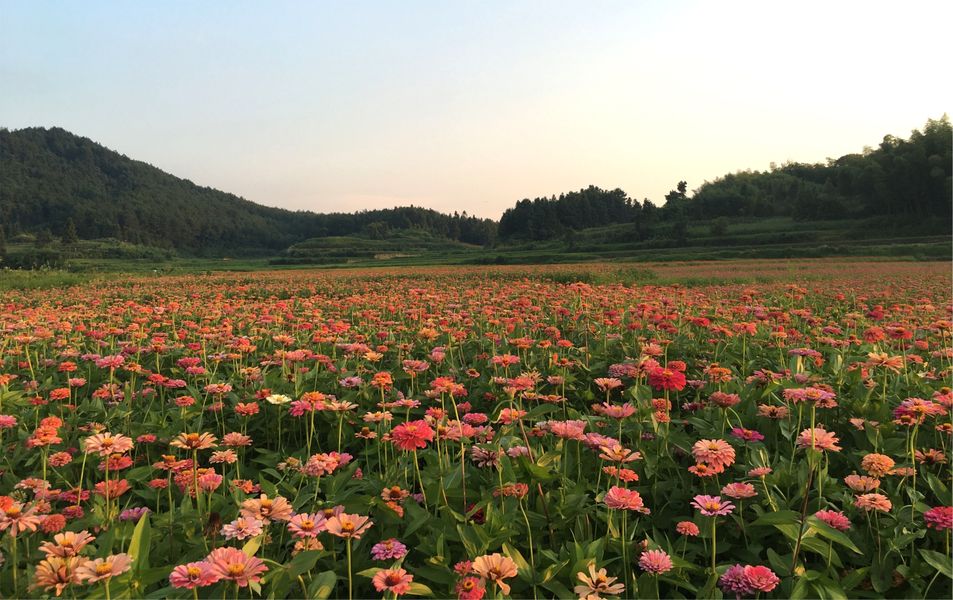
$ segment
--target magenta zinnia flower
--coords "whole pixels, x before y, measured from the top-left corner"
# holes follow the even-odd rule
[[[938,530],[944,530],[953,529],[953,506],[942,506],[932,508],[924,513],[924,517],[927,527]]]
[[[407,554],[407,547],[398,540],[392,538],[380,542],[374,545],[371,549],[371,555],[376,560],[384,560],[399,559]]]
[[[720,496],[696,495],[691,504],[700,511],[703,516],[723,516],[731,513],[735,506],[729,502],[723,501]]]

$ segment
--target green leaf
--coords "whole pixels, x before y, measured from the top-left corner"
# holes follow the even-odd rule
[[[852,551],[857,554],[863,554],[862,552],[845,533],[831,527],[816,517],[812,516],[808,518],[809,527],[809,531],[813,530],[819,535]]]
[[[255,555],[260,547],[263,534],[252,538],[247,542],[246,542],[242,549],[243,553],[250,557]]]
[[[519,551],[508,543],[502,543],[502,549],[504,554],[515,562],[517,566],[519,576],[523,579],[530,582],[534,582],[534,574],[530,566]]]
[[[951,564],[950,557],[935,551],[921,549],[919,552],[926,562],[948,578],[953,579],[953,567]]]
[[[813,552],[825,558],[830,554],[831,564],[836,567],[843,567],[842,562],[837,552],[832,550],[829,542],[824,541],[816,537],[804,537],[802,540],[802,548]]]
[[[789,524],[798,525],[800,514],[791,510],[781,510],[781,511],[765,513],[756,519],[753,525],[768,525]]]
[[[806,598],[808,597],[809,589],[809,581],[805,578],[799,577],[796,582],[790,596],[791,600],[796,600]]]
[[[333,594],[336,586],[337,576],[333,571],[325,571],[316,576],[309,588],[308,592],[312,600],[325,600]]]
[[[528,472],[530,474],[531,478],[537,481],[547,482],[556,478],[556,476],[547,468],[531,462],[525,457],[521,456],[519,462]]]
[[[431,517],[430,513],[415,503],[410,502],[405,505],[405,511],[408,518],[408,525],[403,535],[406,538],[416,531],[425,524],[426,524]]]
[[[862,582],[866,575],[870,567],[862,567],[851,572],[842,579],[841,582],[842,587],[847,590],[851,590]]]
[[[133,558],[133,569],[138,574],[149,567],[149,559],[151,536],[151,529],[149,513],[142,515],[134,530],[133,535],[130,542],[128,554]]]
[[[311,570],[314,566],[323,551],[311,550],[309,551],[303,551],[296,555],[286,566],[289,576],[295,578],[302,574]]]
[[[376,574],[384,569],[380,567],[371,567],[356,573],[356,575],[369,578],[373,578]]]
[[[433,596],[433,591],[429,587],[424,584],[417,582],[411,582],[409,589],[405,592],[407,595],[426,596]]]

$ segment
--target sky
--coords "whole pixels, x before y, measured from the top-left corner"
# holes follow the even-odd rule
[[[947,73],[952,2],[722,2],[662,1],[300,2],[273,1],[131,2],[0,0],[0,127],[59,126],[173,174],[271,206],[327,212],[414,205],[497,218],[520,198],[548,196],[595,185],[659,203],[683,179],[691,190],[724,174],[788,161],[817,162],[877,145],[887,133],[901,137],[952,110],[953,80]]]

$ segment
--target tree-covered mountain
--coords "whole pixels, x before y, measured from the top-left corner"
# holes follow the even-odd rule
[[[114,238],[128,242],[195,253],[272,253],[312,237],[361,233],[371,237],[388,235],[391,230],[416,229],[465,243],[489,244],[495,236],[496,222],[460,214],[448,215],[427,209],[412,207],[345,213],[320,214],[266,207],[230,194],[177,178],[141,161],[137,161],[59,128],[29,128],[18,130],[0,130],[0,232],[9,240],[20,234],[74,236],[81,239]]]
[[[745,171],[727,175],[702,185],[690,197],[685,181],[669,193],[660,208],[648,200],[638,202],[619,189],[609,191],[594,187],[549,198],[523,199],[503,214],[499,230],[500,238],[506,240],[545,240],[571,236],[573,231],[621,223],[634,223],[633,234],[636,238],[658,236],[681,237],[689,223],[732,218],[791,217],[801,220],[884,218],[884,222],[922,223],[924,229],[949,231],[951,212],[951,170],[953,166],[953,131],[948,117],[944,115],[941,119],[928,121],[922,131],[915,130],[907,140],[888,135],[878,147],[817,164],[787,163],[764,172]]]
[[[198,255],[255,254],[294,258],[304,250],[330,252],[326,244],[309,242],[290,253],[281,251],[315,238],[332,238],[335,249],[353,235],[362,238],[354,246],[381,253],[392,245],[366,242],[416,240],[439,245],[439,239],[488,247],[498,238],[512,246],[525,242],[561,240],[572,246],[581,230],[624,224],[626,241],[687,245],[693,227],[703,224],[716,234],[741,220],[783,217],[806,221],[847,219],[885,230],[901,227],[909,234],[949,235],[951,212],[951,168],[953,164],[953,131],[946,115],[903,139],[887,135],[879,146],[817,164],[787,163],[766,171],[742,171],[704,183],[691,194],[682,180],[660,205],[631,198],[621,189],[606,190],[595,186],[549,198],[524,199],[505,211],[499,222],[460,214],[449,215],[417,207],[325,214],[265,207],[228,193],[193,184],[59,128],[0,129],[0,243],[30,234],[42,249],[54,236],[65,242],[106,238]]]

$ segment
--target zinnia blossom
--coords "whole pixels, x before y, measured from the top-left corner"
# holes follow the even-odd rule
[[[721,493],[735,499],[746,499],[758,495],[753,485],[749,483],[731,483],[726,485],[722,488]]]
[[[814,516],[833,528],[844,532],[850,528],[850,522],[848,517],[842,512],[833,510],[821,510],[814,513]]]
[[[625,585],[621,583],[616,584],[617,577],[608,577],[606,569],[600,568],[597,572],[595,563],[590,563],[588,567],[588,575],[583,572],[578,572],[577,577],[583,584],[575,586],[573,591],[578,595],[581,600],[597,600],[603,595],[620,595],[625,589]]]
[[[27,530],[32,531],[36,531],[43,519],[36,514],[36,506],[31,506],[25,509],[23,504],[15,501],[4,505],[0,514],[0,532],[8,530],[12,536],[16,536],[20,533]]]
[[[763,566],[753,566],[749,565],[744,567],[744,575],[750,587],[757,592],[770,592],[777,586],[780,580],[770,568]]]
[[[90,583],[94,583],[99,581],[117,576],[129,570],[132,565],[132,557],[125,553],[121,553],[103,558],[98,558],[92,561],[88,561],[81,565],[77,570],[77,576],[83,581]]]
[[[181,433],[168,444],[171,446],[194,451],[207,449],[216,447],[217,437],[209,433]]]
[[[681,371],[666,368],[658,367],[649,372],[649,383],[655,390],[668,390],[681,391],[686,385],[687,381],[685,376]]]
[[[694,537],[699,535],[700,531],[698,526],[694,522],[688,521],[680,521],[676,526],[676,530],[680,535],[690,536]]]
[[[287,528],[291,533],[293,538],[315,538],[321,532],[325,530],[325,518],[323,514],[318,513],[312,514],[304,513],[300,513],[293,516],[288,522]]]
[[[404,451],[412,451],[426,447],[428,442],[433,441],[435,432],[431,426],[424,420],[417,420],[404,423],[397,426],[390,432],[390,438],[393,444],[398,448]]]
[[[413,580],[413,576],[408,573],[402,568],[397,568],[393,569],[384,569],[376,573],[371,581],[378,592],[389,592],[399,596],[407,593]]]
[[[720,496],[696,495],[690,503],[705,516],[723,516],[731,513],[735,506],[729,502],[723,502]]]
[[[622,487],[614,486],[609,489],[603,500],[609,509],[630,510],[646,514],[650,513],[649,509],[644,506],[643,500],[638,492]]]
[[[734,448],[724,440],[700,440],[692,446],[692,454],[697,462],[704,463],[716,467],[727,467],[734,463],[736,454]]]
[[[55,556],[63,558],[78,555],[83,548],[96,539],[88,531],[84,530],[79,532],[66,531],[55,535],[52,542],[48,541],[41,543],[39,549],[48,557]]]
[[[810,429],[806,429],[801,432],[797,439],[797,447],[802,448],[811,448],[824,451],[840,451],[841,447],[837,445],[839,439],[831,432],[827,431],[821,427]]]
[[[261,494],[259,499],[248,499],[242,502],[240,510],[242,516],[248,518],[255,518],[261,521],[266,525],[273,521],[287,521],[292,517],[293,511],[292,507],[284,497],[280,496],[271,499],[265,494]]]
[[[79,572],[80,567],[88,560],[77,556],[64,557],[56,556],[48,556],[37,565],[34,575],[34,588],[41,588],[45,590],[55,589],[56,596],[60,596],[67,586],[81,583]]]
[[[220,580],[220,575],[214,572],[208,563],[204,561],[199,561],[176,566],[169,575],[169,582],[173,587],[183,589],[192,589],[198,587],[204,587],[213,584]]]
[[[924,517],[927,527],[935,529],[939,531],[953,529],[953,506],[942,506],[932,508],[924,513]]]
[[[261,581],[261,574],[268,571],[268,567],[257,557],[247,555],[240,549],[229,547],[214,549],[205,560],[213,574],[217,575],[221,579],[234,582],[240,587],[247,587],[249,583],[256,583]]]
[[[395,560],[404,557],[407,553],[407,547],[398,540],[391,538],[380,542],[374,545],[371,549],[371,555],[376,560]]]
[[[257,518],[251,517],[240,517],[222,527],[222,533],[227,540],[234,539],[242,540],[260,535],[262,531],[263,522]]]
[[[882,477],[886,475],[892,470],[895,465],[895,461],[888,456],[876,453],[869,453],[862,458],[861,463],[861,467],[872,477]]]
[[[106,457],[112,454],[119,454],[127,452],[133,449],[134,443],[132,439],[123,435],[114,435],[106,432],[83,439],[83,447],[86,454],[95,453],[101,456]]]
[[[658,575],[668,572],[673,568],[673,564],[669,555],[662,550],[649,550],[642,553],[638,561],[641,569],[646,572],[651,574]]]
[[[353,514],[342,513],[338,515],[328,518],[325,527],[328,532],[337,537],[359,539],[373,524],[369,517]]]
[[[510,586],[503,580],[517,576],[517,567],[515,562],[510,558],[498,553],[489,555],[482,555],[476,558],[473,562],[473,571],[485,579],[494,583],[499,586],[501,592],[505,595],[510,594]]]
[[[855,500],[854,505],[868,512],[874,511],[889,512],[892,507],[891,501],[884,495],[877,493],[869,493],[858,496]]]

